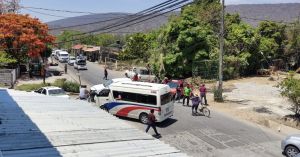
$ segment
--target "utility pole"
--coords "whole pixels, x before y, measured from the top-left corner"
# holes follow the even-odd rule
[[[219,73],[218,90],[217,99],[221,101],[223,100],[223,95],[222,97],[223,89],[223,62],[224,46],[224,14],[225,0],[222,0],[222,4],[221,17],[221,22],[220,39],[220,45],[219,62]]]

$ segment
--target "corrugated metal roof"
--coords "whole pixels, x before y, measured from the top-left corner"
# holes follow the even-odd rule
[[[11,90],[0,89],[0,157],[32,157],[41,156],[45,157],[62,156],[66,157],[73,156],[82,156],[86,157],[95,156],[106,156],[110,157],[117,156],[158,156],[162,157],[187,156],[176,149],[162,142],[107,113],[99,109],[84,101],[74,100],[68,100],[61,98],[41,95],[34,93],[29,93]]]

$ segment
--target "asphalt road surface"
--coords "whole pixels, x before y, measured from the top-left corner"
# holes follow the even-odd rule
[[[229,116],[217,112],[213,110],[211,112],[211,117],[209,118],[202,116],[191,116],[191,107],[185,107],[180,103],[175,103],[175,112],[173,117],[158,125],[158,130],[162,136],[160,140],[177,148],[191,156],[200,157],[277,157],[281,157],[280,141],[283,137],[260,126],[244,121],[237,120]],[[80,71],[82,79],[91,84],[92,85],[98,84],[103,82],[104,68],[95,63],[87,62],[88,70]],[[143,130],[147,127],[136,120],[125,118],[120,118]],[[123,77],[123,73],[121,72],[108,71],[109,75],[107,76],[110,78]],[[68,66],[70,71],[76,72],[73,67]],[[150,129],[149,134],[154,134],[153,130]]]

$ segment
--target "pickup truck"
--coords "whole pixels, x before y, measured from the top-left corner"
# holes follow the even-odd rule
[[[155,75],[152,75],[150,71],[146,68],[142,67],[133,67],[132,69],[128,70],[125,71],[125,75],[127,78],[131,78],[132,79],[137,72],[138,75],[139,81],[150,82],[154,81],[155,79]]]

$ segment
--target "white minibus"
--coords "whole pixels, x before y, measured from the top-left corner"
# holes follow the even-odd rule
[[[164,84],[160,84],[141,82],[118,82],[116,83],[112,83],[108,88],[103,90],[95,96],[96,104],[101,108],[108,111],[110,113],[117,116],[128,117],[138,119],[143,123],[147,123],[148,119],[148,114],[152,108],[154,109],[157,122],[161,122],[167,119],[173,115],[174,111],[174,104],[172,100],[172,95],[171,95],[169,86]]]
[[[59,51],[58,54],[58,58],[59,62],[68,62],[69,57],[69,53],[65,51]]]

